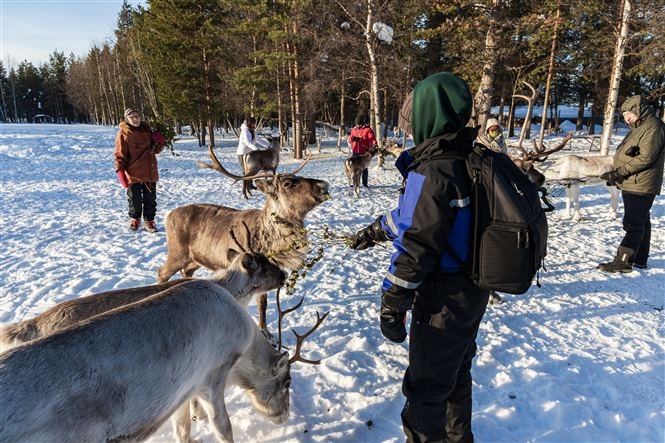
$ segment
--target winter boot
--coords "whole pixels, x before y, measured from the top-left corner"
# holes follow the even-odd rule
[[[617,254],[611,262],[604,263],[598,264],[598,269],[607,272],[612,272],[627,273],[632,272],[632,261],[634,254],[634,250],[619,245],[618,249]]]
[[[130,230],[134,231],[138,230],[138,229],[140,225],[140,220],[138,219],[131,219],[130,225],[129,226]]]
[[[154,221],[152,220],[147,220],[145,223],[145,225],[144,230],[148,232],[153,233],[157,232],[158,230]]]

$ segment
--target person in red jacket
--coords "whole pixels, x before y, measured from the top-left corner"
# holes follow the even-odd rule
[[[135,231],[139,228],[142,215],[146,223],[144,229],[149,232],[156,232],[157,230],[154,219],[156,214],[156,184],[158,180],[157,155],[162,151],[166,143],[164,137],[158,132],[153,132],[148,124],[142,121],[141,114],[137,111],[129,108],[124,111],[124,119],[119,125],[119,129],[115,141],[115,169],[122,186],[127,189],[130,223],[130,230]]]
[[[352,156],[364,155],[374,147],[378,145],[374,132],[368,124],[367,118],[361,114],[358,114],[355,121],[355,125],[352,129],[347,140],[347,142],[352,151]],[[364,187],[368,187],[368,169],[364,168],[362,175],[362,184]]]

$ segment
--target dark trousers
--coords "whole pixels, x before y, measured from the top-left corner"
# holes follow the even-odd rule
[[[416,296],[410,332],[409,363],[404,379],[402,389],[407,401],[401,414],[403,427],[408,442],[473,442],[473,434],[471,430],[472,400],[472,383],[471,372],[472,360],[476,353],[476,335],[487,305],[489,293],[474,286],[461,274],[436,277],[423,283]]]
[[[651,234],[650,211],[656,195],[644,194],[638,194],[622,191],[622,196],[624,204],[623,229],[626,232],[620,246],[622,246],[635,251],[633,262],[640,264],[646,264],[649,255]]]
[[[154,221],[156,213],[156,185],[155,181],[150,183],[138,183],[130,184],[127,189],[128,203],[129,208],[128,213],[130,218],[136,219],[140,219],[142,215],[146,221]]]

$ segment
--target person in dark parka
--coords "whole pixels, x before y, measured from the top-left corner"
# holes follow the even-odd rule
[[[391,240],[395,248],[382,288],[380,324],[382,335],[395,342],[403,342],[406,338],[405,316],[407,311],[412,310],[409,340],[409,360],[402,388],[406,403],[400,415],[408,442],[471,442],[472,389],[471,368],[476,351],[476,336],[488,302],[489,292],[476,287],[449,250],[464,261],[471,257],[471,210],[470,201],[471,183],[464,159],[472,149],[479,129],[466,127],[472,108],[472,96],[467,84],[461,79],[449,73],[437,73],[419,82],[405,102],[400,113],[400,127],[411,133],[416,146],[404,152],[396,161],[396,165],[406,180],[396,209],[357,233],[351,247],[357,249],[365,249],[380,241]]]
[[[614,158],[614,169],[600,176],[607,181],[608,186],[616,185],[622,192],[624,206],[623,229],[625,233],[613,260],[598,266],[602,271],[626,273],[632,271],[634,267],[642,269],[646,268],[650,249],[651,228],[650,211],[656,195],[660,195],[663,181],[665,154],[665,123],[657,118],[652,109],[641,96],[629,97],[622,105],[621,109],[624,119],[631,129],[617,149]]]

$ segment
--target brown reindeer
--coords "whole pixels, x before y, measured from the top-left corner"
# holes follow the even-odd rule
[[[252,151],[245,155],[243,159],[244,167],[244,177],[254,176],[263,171],[269,171],[275,174],[280,161],[280,145],[278,137],[266,137],[270,143],[270,149]],[[246,200],[251,194],[251,180],[243,180],[243,195]]]
[[[374,146],[367,153],[360,155],[355,155],[347,158],[344,162],[344,169],[348,179],[349,187],[349,196],[353,191],[358,198],[360,195],[360,182],[363,171],[368,168],[371,161],[374,156],[379,153],[378,147]]]
[[[158,282],[164,283],[179,270],[183,277],[191,277],[201,266],[215,271],[227,267],[235,256],[240,252],[230,237],[229,228],[246,224],[249,228],[246,235],[252,238],[242,240],[244,244],[251,244],[255,252],[264,254],[272,261],[285,270],[294,270],[300,266],[309,249],[304,223],[305,216],[318,205],[330,198],[328,182],[289,174],[277,174],[268,179],[256,180],[256,185],[267,197],[263,208],[242,210],[211,204],[192,204],[177,208],[168,214],[165,224],[167,243],[167,258],[165,264],[158,269]],[[199,165],[216,170],[229,177],[238,180],[250,180],[258,176],[244,177],[233,175],[222,166],[213,151],[209,149],[212,165],[199,163]],[[259,294],[257,302],[259,314],[259,327],[267,332],[266,321],[267,294]]]

